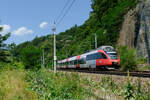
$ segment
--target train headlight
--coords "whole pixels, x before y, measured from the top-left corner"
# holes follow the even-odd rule
[[[99,63],[102,63],[102,61],[99,61]]]

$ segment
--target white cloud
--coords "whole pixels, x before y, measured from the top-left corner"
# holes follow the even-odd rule
[[[0,27],[3,27],[3,29],[1,33],[3,34],[1,35],[4,35],[8,33],[8,31],[9,33],[11,28],[10,25],[0,25]]]
[[[28,29],[25,27],[21,27],[16,30],[12,32],[14,33],[12,34],[17,35],[23,35],[35,33],[32,31],[34,30]]]
[[[39,27],[42,29],[46,28],[48,24],[48,23],[44,21],[44,22],[41,23]]]

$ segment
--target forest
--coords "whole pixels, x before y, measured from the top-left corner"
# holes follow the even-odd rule
[[[136,0],[91,0],[91,5],[92,11],[90,12],[90,16],[88,20],[86,20],[84,24],[80,26],[74,25],[72,28],[68,29],[64,32],[58,33],[56,37],[57,59],[58,60],[77,55],[84,53],[95,48],[94,45],[94,34],[96,33],[97,35],[98,47],[104,45],[111,45],[115,47],[118,40],[119,34],[120,29],[123,21],[124,15],[131,9],[135,7],[138,1]],[[9,45],[7,45],[7,49],[6,51],[10,52],[11,58],[12,56],[14,61],[23,62],[26,67],[26,68],[33,67],[36,65],[38,69],[41,65],[41,57],[44,50],[45,60],[45,66],[52,66],[53,58],[53,34],[49,35],[40,37],[36,37],[31,41],[29,41],[16,45],[13,43]],[[30,58],[28,60],[28,62],[26,58]]]

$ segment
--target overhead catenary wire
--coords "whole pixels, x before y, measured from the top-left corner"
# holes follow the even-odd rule
[[[74,0],[70,4],[65,12],[62,17],[60,17],[60,20],[58,20],[58,23],[55,24],[55,21],[54,21],[54,28],[52,29],[54,31],[54,73],[56,73],[56,70],[57,68],[56,67],[57,65],[56,65],[57,63],[56,64],[57,56],[56,56],[56,25],[59,25],[69,11],[74,3],[76,1]],[[68,1],[63,8],[61,12],[63,12],[67,6],[65,6],[69,4]],[[59,19],[59,15],[57,19]],[[57,21],[56,22],[57,22]]]
[[[69,6],[68,9],[67,8],[65,12],[59,21],[57,22],[56,23],[57,26],[60,24],[69,11],[73,5],[76,0],[73,0]]]
[[[56,21],[60,19],[58,18],[60,18],[62,14],[65,10],[71,0],[67,0],[67,1],[64,6],[60,12],[60,13],[55,20]]]

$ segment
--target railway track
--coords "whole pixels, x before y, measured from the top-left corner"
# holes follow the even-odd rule
[[[68,69],[60,69],[58,70],[64,71],[75,72],[86,73],[99,74],[113,75],[126,76],[128,75],[128,72],[122,71],[106,71],[92,70],[91,71],[87,70],[74,70],[70,69],[72,70]],[[150,78],[150,71],[132,71],[131,73],[130,71],[130,76],[135,77],[149,78]]]

